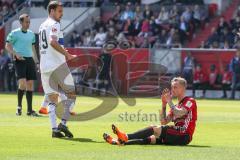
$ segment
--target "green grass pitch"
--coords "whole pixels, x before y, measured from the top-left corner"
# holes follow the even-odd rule
[[[27,160],[31,159],[36,160],[93,160],[97,159],[104,160],[151,160],[155,159],[164,160],[235,160],[240,159],[240,101],[218,100],[197,100],[198,106],[198,119],[195,134],[193,140],[189,146],[182,147],[178,146],[162,146],[158,145],[140,146],[112,146],[104,142],[102,138],[102,133],[105,132],[111,133],[111,124],[114,123],[127,132],[131,132],[151,124],[158,124],[159,122],[148,117],[147,122],[142,119],[144,114],[149,115],[153,113],[158,113],[161,107],[159,99],[143,98],[138,98],[136,106],[132,107],[128,106],[121,99],[117,108],[111,112],[99,118],[84,122],[69,122],[68,124],[75,137],[73,140],[57,139],[52,139],[51,136],[50,126],[48,117],[35,118],[26,116],[26,102],[24,97],[23,115],[20,117],[15,116],[16,100],[16,95],[8,94],[0,94],[0,160]],[[98,105],[101,101],[95,98],[85,97],[78,97],[75,110],[81,112],[90,110]],[[35,110],[39,109],[43,96],[38,95],[34,97],[33,105]],[[130,115],[135,115],[139,112],[141,112],[140,120],[134,119],[130,120]],[[129,117],[125,117],[127,112]]]

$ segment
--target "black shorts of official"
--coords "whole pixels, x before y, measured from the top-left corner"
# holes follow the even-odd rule
[[[23,78],[27,80],[36,80],[37,78],[36,74],[36,70],[35,63],[32,57],[24,57],[23,56],[24,60],[15,60],[15,64],[16,74],[18,80]]]
[[[160,137],[156,139],[156,144],[160,144],[173,145],[186,145],[190,143],[191,141],[191,136],[188,134],[184,134],[179,131],[180,130],[175,129],[171,126],[162,126],[162,129]]]

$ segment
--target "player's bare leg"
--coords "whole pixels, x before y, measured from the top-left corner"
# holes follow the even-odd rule
[[[58,94],[55,93],[47,95],[48,97],[49,102],[48,106],[49,116],[50,121],[52,130],[52,137],[55,138],[61,138],[65,136],[59,131],[61,130],[59,130],[57,125],[56,114],[56,110],[58,99]]]

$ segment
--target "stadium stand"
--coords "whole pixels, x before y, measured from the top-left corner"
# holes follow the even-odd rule
[[[215,98],[222,94],[224,97],[228,97],[231,86],[231,74],[228,67],[236,51],[231,49],[240,47],[240,40],[236,33],[239,29],[240,24],[240,13],[238,0],[233,0],[228,4],[224,1],[224,7],[216,3],[212,3],[208,4],[201,0],[194,1],[184,0],[162,0],[152,4],[143,4],[143,1],[132,1],[124,0],[120,1],[112,0],[86,0],[82,1],[76,0],[64,0],[65,12],[62,22],[64,34],[65,45],[71,53],[81,56],[88,54],[97,56],[101,56],[103,45],[111,41],[116,43],[120,49],[115,50],[112,56],[114,56],[121,51],[127,57],[114,57],[113,70],[112,75],[114,79],[115,86],[121,94],[134,95],[157,95],[162,88],[169,85],[167,82],[173,75],[180,75],[185,77],[189,82],[189,94],[192,94],[192,89],[196,91],[196,96],[200,97],[203,96]],[[20,9],[26,8],[31,17],[31,21],[33,24],[30,29],[37,33],[39,25],[47,14],[45,9],[48,1],[42,0],[33,0],[20,3],[14,1],[2,1],[3,3],[9,3],[8,13],[12,13],[11,5]],[[2,49],[0,58],[0,62],[5,70],[1,72],[0,89],[10,91],[14,90],[16,82],[14,75],[8,76],[8,73],[14,73],[14,68],[10,57]],[[17,16],[19,13],[17,11],[15,17],[8,20],[3,15],[1,19],[6,19],[3,24],[5,27],[5,32],[0,31],[1,35],[7,34],[9,29],[18,28],[18,23]],[[80,86],[84,82],[81,78],[84,73],[84,67],[74,71],[75,83]],[[97,83],[95,79],[91,77],[97,76],[99,69],[93,71],[89,71],[90,78],[86,81],[88,86],[93,86]],[[213,95],[209,94],[208,90],[216,90],[219,92]],[[41,84],[37,84],[36,90],[42,91]],[[199,90],[205,89],[207,92],[199,95]],[[202,71],[196,72],[197,66],[201,66]],[[9,80],[10,87],[6,87]],[[202,82],[197,85],[196,82]],[[8,66],[5,62],[9,62]],[[84,90],[80,93],[84,94]]]

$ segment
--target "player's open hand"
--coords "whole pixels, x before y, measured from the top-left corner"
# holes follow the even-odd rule
[[[171,101],[172,99],[172,97],[169,89],[167,88],[163,90],[162,95],[162,101],[167,102],[167,103]]]
[[[19,56],[19,55],[15,53],[14,56],[15,59],[18,60],[26,60],[21,56]]]
[[[66,57],[67,60],[70,60],[77,57],[76,55],[68,54]]]
[[[166,106],[167,102],[165,98],[165,95],[164,97],[162,93],[161,98],[163,107],[164,106]]]

